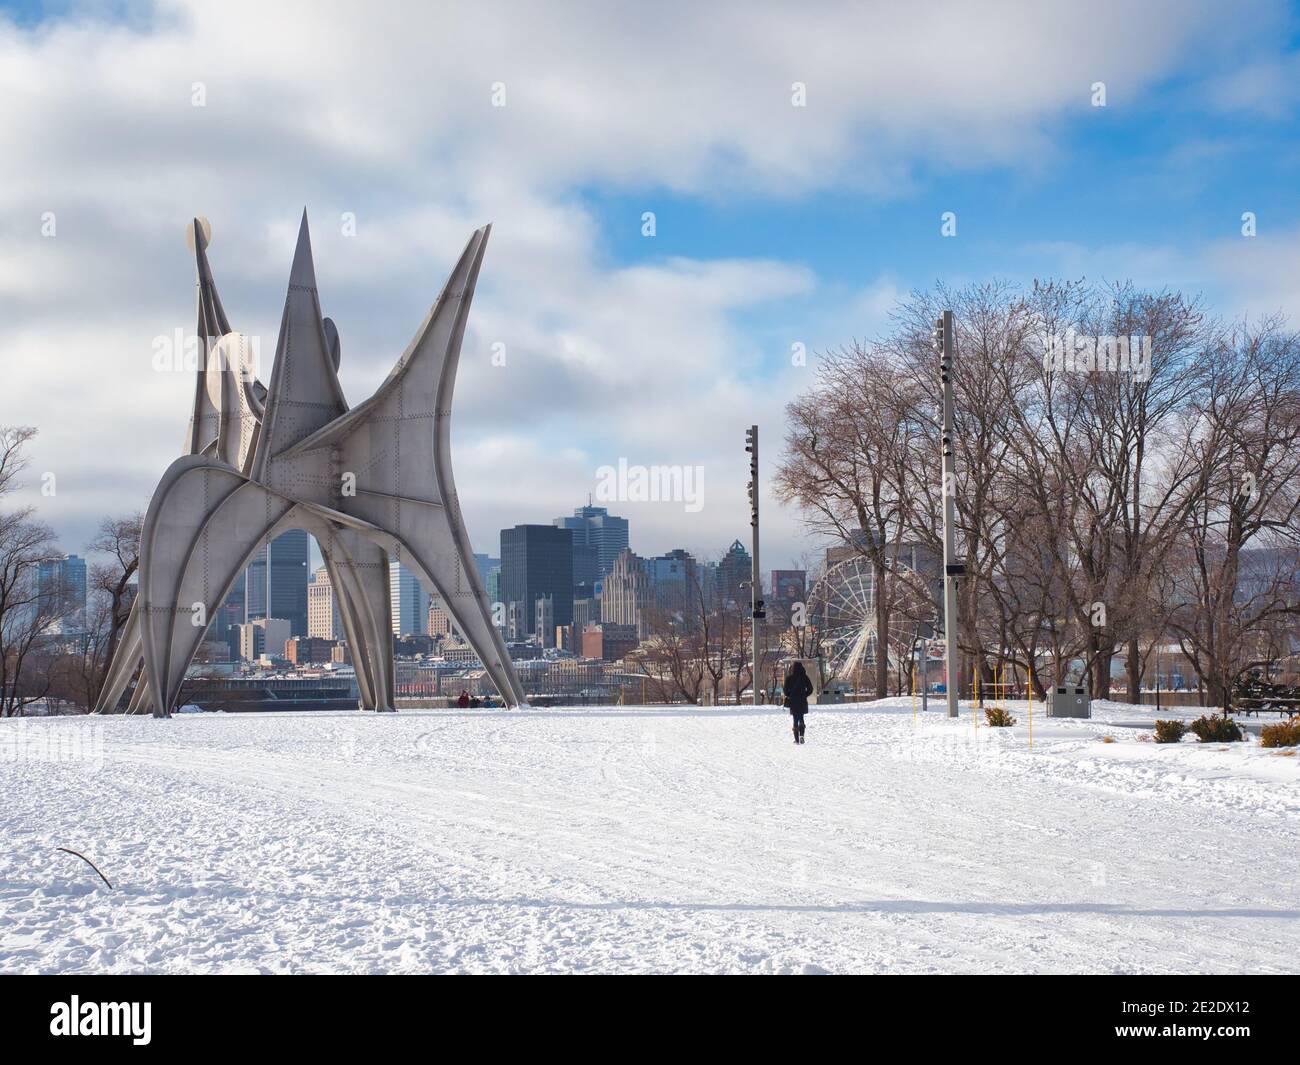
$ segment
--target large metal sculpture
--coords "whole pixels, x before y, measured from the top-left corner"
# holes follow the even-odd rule
[[[247,339],[231,330],[207,262],[209,227],[195,218],[190,233],[198,274],[198,333],[201,349],[191,421],[182,456],[165,471],[146,514],[141,537],[139,592],[97,704],[100,711],[115,707],[143,661],[129,710],[167,717],[179,698],[183,679],[217,611],[254,554],[290,527],[304,529],[316,538],[333,585],[364,709],[394,710],[388,557],[393,555],[439,597],[509,706],[526,702],[499,631],[494,627],[459,508],[449,455],[451,403],[463,332],[491,226],[475,231],[416,335],[375,395],[350,410],[339,384],[340,341],[334,322],[321,316],[305,211],[298,236],[269,388],[255,379]]]

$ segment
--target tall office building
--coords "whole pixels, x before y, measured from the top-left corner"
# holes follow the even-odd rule
[[[677,548],[661,556],[646,560],[645,569],[651,585],[654,604],[657,609],[671,614],[686,615],[698,613],[701,604],[696,561],[685,549]]]
[[[547,597],[552,600],[551,625],[569,625],[572,620],[573,592],[572,548],[573,532],[565,527],[542,525],[518,525],[501,531],[501,568],[500,591],[504,604],[517,606],[519,622],[529,636],[537,633],[537,599]]]
[[[43,601],[47,612],[57,618],[52,627],[55,632],[67,634],[85,631],[87,599],[87,570],[85,560],[76,555],[68,555],[61,559],[48,560],[40,563],[38,569],[38,594]]]
[[[245,576],[245,620],[249,622],[268,617],[289,621],[292,636],[307,635],[310,535],[302,530],[290,530],[275,539],[254,557],[247,568]]]
[[[601,621],[634,627],[639,638],[644,639],[648,633],[647,611],[653,606],[653,593],[644,560],[625,548],[616,559],[611,572],[604,578],[601,601]]]
[[[474,558],[479,577],[485,588],[490,574],[492,570],[500,567],[500,559],[491,557],[490,555],[482,553],[474,553]]]
[[[398,562],[396,558],[390,557],[390,601],[392,632],[394,636],[425,635],[427,631],[429,598],[416,574],[410,569]]]
[[[323,566],[316,570],[308,587],[308,637],[326,640],[341,640],[345,638],[338,607],[338,600],[334,593],[328,569]]]
[[[752,576],[752,558],[740,541],[736,539],[718,564],[717,575],[718,593],[724,603],[744,604],[750,602],[750,590],[748,586]]]
[[[436,597],[430,597],[428,607],[427,634],[432,637],[445,637],[455,633],[454,623],[442,600]]]
[[[718,593],[719,581],[718,577],[719,565],[716,561],[703,561],[697,563],[697,572],[703,601],[706,611],[712,611],[717,605],[719,597]]]
[[[554,526],[571,530],[573,535],[573,584],[578,585],[591,585],[610,572],[619,553],[629,546],[628,519],[610,515],[606,508],[589,505],[575,509],[573,516],[554,519]]]

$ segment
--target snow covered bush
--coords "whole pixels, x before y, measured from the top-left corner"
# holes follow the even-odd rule
[[[1300,745],[1300,716],[1291,718],[1287,721],[1264,726],[1261,731],[1261,746],[1270,748],[1277,747],[1291,747]]]
[[[994,727],[1009,727],[1016,725],[1016,718],[1010,714],[1010,712],[1004,708],[996,707],[985,707],[985,714],[988,725]]]
[[[1177,743],[1181,741],[1187,730],[1187,724],[1180,720],[1163,720],[1157,719],[1155,723],[1155,743]]]
[[[1233,718],[1216,715],[1203,715],[1191,724],[1190,728],[1197,736],[1200,742],[1206,743],[1217,742],[1237,742],[1245,739],[1241,730]]]

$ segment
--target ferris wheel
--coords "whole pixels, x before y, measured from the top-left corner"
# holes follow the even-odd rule
[[[866,677],[875,669],[881,643],[877,629],[875,594],[875,576],[871,564],[859,555],[831,565],[814,586],[810,598],[810,620],[817,630],[817,638],[828,678],[843,681],[858,689]],[[891,623],[884,650],[892,666],[897,664],[900,647],[910,647],[911,623],[900,618]],[[896,569],[890,576],[899,575]]]

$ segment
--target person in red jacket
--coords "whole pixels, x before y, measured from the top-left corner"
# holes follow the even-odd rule
[[[467,691],[463,690],[457,701],[457,706],[462,709],[468,708],[470,705],[470,698]]]

